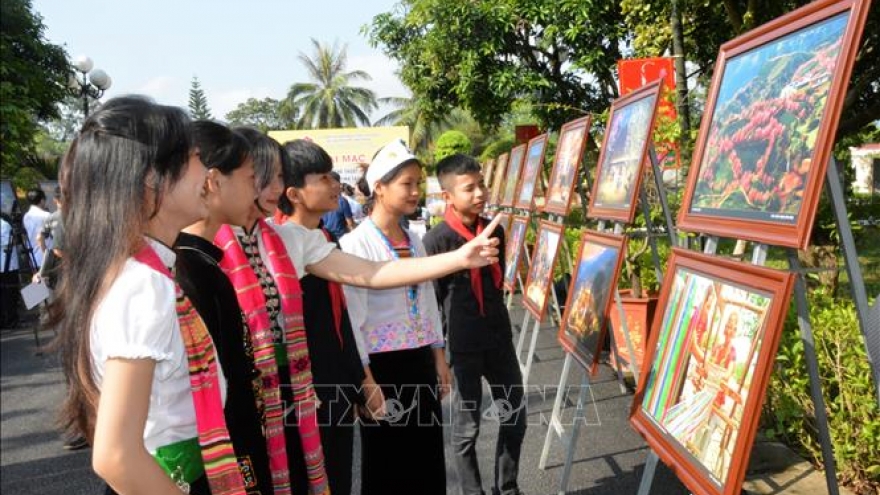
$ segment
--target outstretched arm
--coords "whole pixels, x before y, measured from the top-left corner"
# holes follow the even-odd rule
[[[500,214],[475,238],[455,251],[424,258],[411,258],[382,262],[371,261],[336,250],[316,263],[306,266],[308,272],[322,278],[349,285],[380,289],[416,284],[441,277],[460,270],[480,267],[498,262],[498,240],[489,236],[500,221]]]

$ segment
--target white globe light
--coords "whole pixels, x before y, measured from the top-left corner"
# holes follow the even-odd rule
[[[93,69],[89,74],[89,78],[90,82],[100,89],[103,90],[107,89],[110,85],[110,78],[104,70],[100,69]]]
[[[91,58],[85,55],[81,55],[75,59],[73,66],[80,72],[87,73],[92,70],[93,66],[93,62]]]

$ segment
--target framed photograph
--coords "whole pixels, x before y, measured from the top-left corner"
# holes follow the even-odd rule
[[[493,179],[493,175],[495,163],[495,159],[488,159],[482,166],[483,170],[482,171],[483,175],[484,183],[487,187],[489,186],[492,179]]]
[[[534,208],[534,200],[536,189],[540,189],[539,181],[544,161],[544,154],[548,138],[546,133],[533,138],[528,142],[525,163],[516,196],[514,207],[530,211]]]
[[[502,217],[502,218],[499,226],[504,229],[505,236],[505,240],[510,232],[511,225],[512,219],[512,215],[506,212],[501,212],[497,214]]]
[[[789,305],[794,274],[674,248],[658,304],[658,313],[649,342],[647,361],[649,368],[643,371],[634,401],[631,422],[661,459],[671,467],[694,494],[732,495],[740,493],[760,416],[766,387],[770,377],[783,324]]]
[[[510,153],[506,172],[505,173],[504,186],[500,198],[499,205],[505,207],[513,207],[518,187],[519,180],[521,175],[525,152],[526,145],[522,144],[513,148]]]
[[[4,214],[11,215],[13,207],[17,200],[12,182],[8,180],[2,180],[0,183],[0,210]]]
[[[489,200],[488,204],[493,205],[498,205],[500,201],[500,198],[504,182],[505,174],[507,170],[508,157],[508,153],[502,153],[495,161],[495,165],[491,184]],[[490,179],[486,176],[486,180]]]
[[[658,80],[616,100],[612,105],[607,128],[604,137],[595,179],[588,209],[588,216],[593,218],[632,223],[638,201],[638,192],[641,184],[643,165],[646,160],[648,147],[651,141],[662,79]]]
[[[606,333],[607,315],[613,301],[613,292],[616,288],[625,248],[625,237],[621,236],[596,232],[587,230],[582,235],[573,277],[570,286],[561,325],[557,337],[563,348],[574,356],[581,365],[591,372],[595,371]]]
[[[536,238],[535,250],[532,256],[526,281],[523,297],[523,303],[526,309],[534,316],[536,320],[541,321],[546,310],[553,279],[553,275],[558,251],[562,241],[564,225],[543,220],[540,223]]]
[[[517,215],[512,217],[510,227],[506,232],[505,263],[505,269],[503,283],[503,289],[510,292],[514,291],[516,287],[516,279],[519,269],[525,242],[525,238],[529,220],[527,216],[521,216]]]
[[[859,42],[870,2],[861,0],[818,0],[725,43],[720,49],[678,222],[681,229],[801,249],[808,245],[816,210]]]
[[[554,163],[547,191],[543,212],[566,216],[570,210],[570,204],[574,189],[579,181],[578,171],[586,145],[589,130],[592,119],[588,116],[566,123],[561,129],[554,159]]]

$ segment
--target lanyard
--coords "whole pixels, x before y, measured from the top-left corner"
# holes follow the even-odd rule
[[[418,302],[418,285],[411,285],[406,288],[407,305],[410,317],[417,321],[419,317]],[[369,217],[364,221],[369,224],[377,235],[383,242],[387,250],[394,260],[399,260],[400,258],[397,252],[388,238],[375,224]],[[415,249],[406,232],[403,233],[407,236],[407,245],[411,258],[417,257]]]

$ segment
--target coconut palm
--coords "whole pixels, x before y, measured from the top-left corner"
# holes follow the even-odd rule
[[[368,114],[377,107],[375,93],[367,88],[353,86],[352,82],[372,80],[369,74],[362,70],[346,71],[347,55],[347,44],[339,48],[337,43],[328,46],[312,39],[314,52],[311,57],[301,52],[298,57],[307,69],[311,82],[294,83],[287,94],[288,103],[298,111],[297,127],[302,129],[321,128],[355,127],[359,125],[370,126]]]
[[[379,99],[378,102],[395,108],[372,124],[376,126],[408,126],[410,130],[410,148],[418,152],[426,151],[431,143],[443,132],[450,129],[470,130],[476,125],[469,113],[460,108],[455,108],[444,116],[438,119],[430,119],[420,106],[417,98],[388,97]]]

